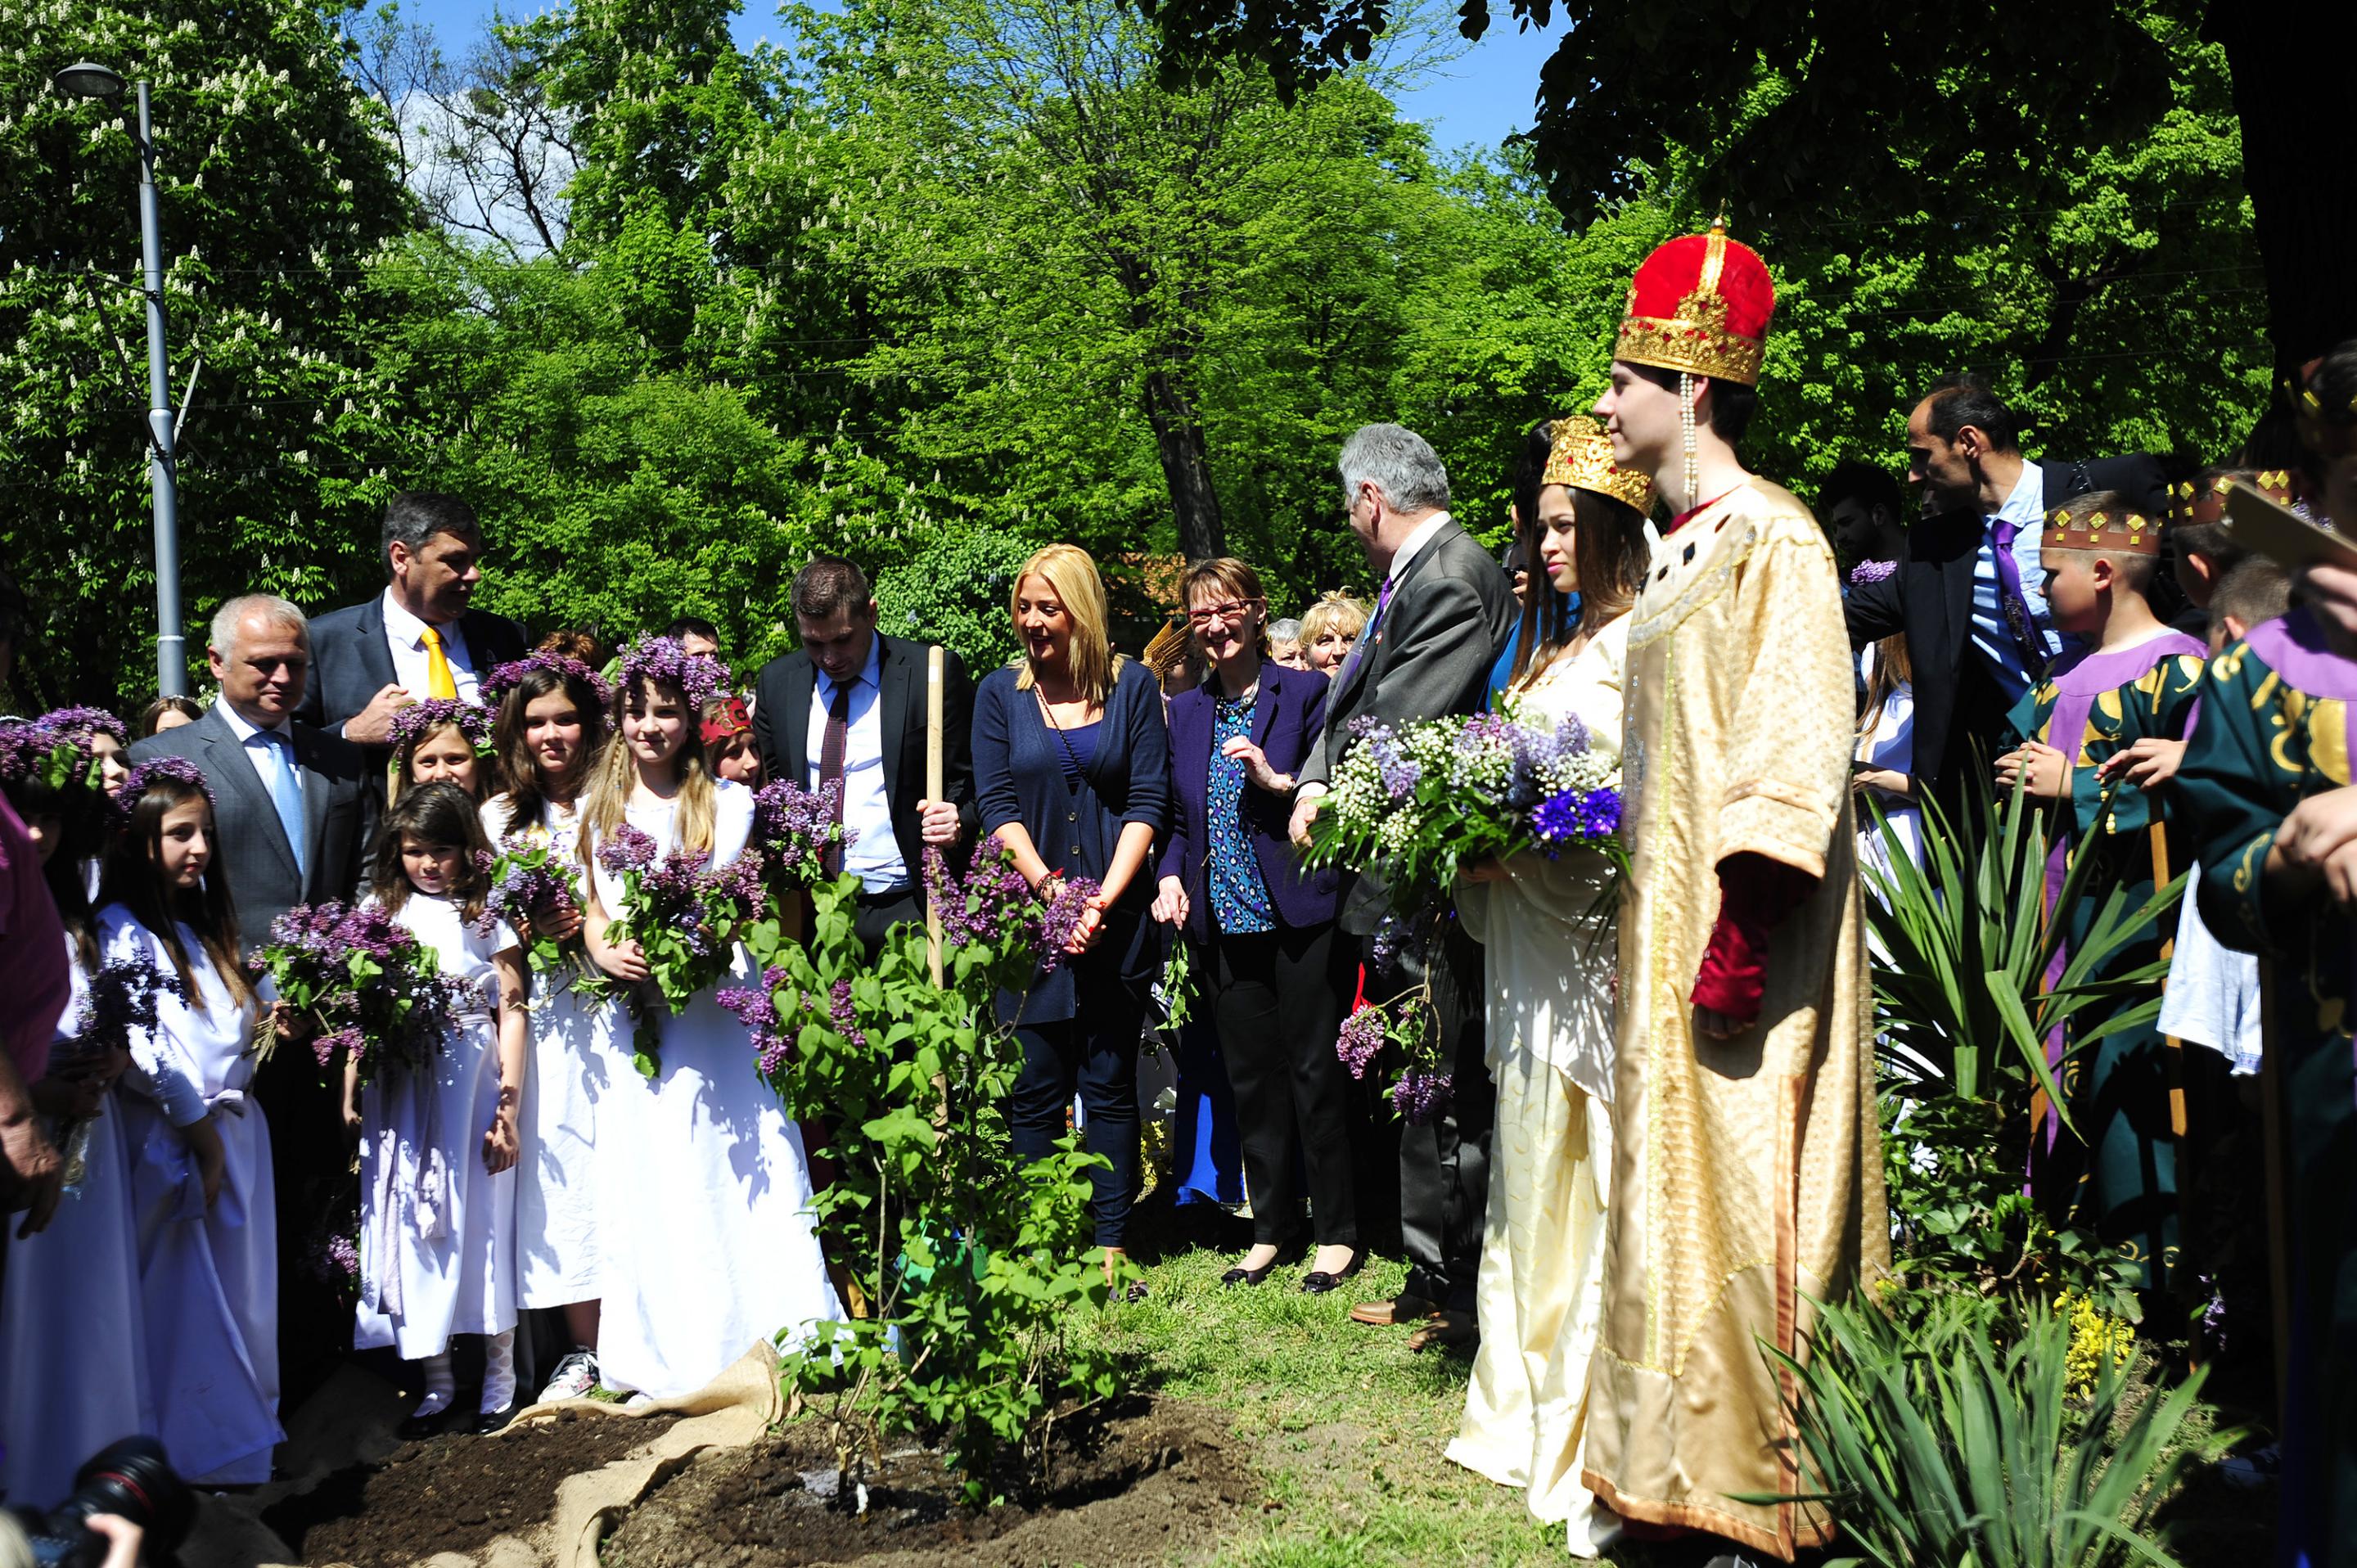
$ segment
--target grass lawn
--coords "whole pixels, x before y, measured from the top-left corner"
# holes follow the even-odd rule
[[[1406,1328],[1367,1328],[1346,1320],[1351,1303],[1390,1295],[1404,1279],[1404,1264],[1376,1259],[1342,1290],[1322,1297],[1304,1296],[1296,1287],[1303,1264],[1278,1270],[1259,1288],[1222,1288],[1218,1278],[1233,1256],[1215,1250],[1178,1252],[1148,1270],[1150,1299],[1110,1312],[1102,1330],[1114,1348],[1142,1359],[1145,1389],[1230,1411],[1238,1443],[1259,1463],[1267,1490],[1261,1512],[1220,1541],[1216,1563],[1261,1568],[1324,1568],[1328,1565],[1467,1563],[1569,1563],[1562,1526],[1542,1527],[1527,1514],[1522,1495],[1478,1477],[1442,1457],[1458,1423],[1471,1362],[1462,1354],[1408,1352]]]

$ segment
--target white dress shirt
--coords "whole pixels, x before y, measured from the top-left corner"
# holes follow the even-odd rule
[[[382,598],[382,615],[396,682],[415,700],[426,699],[428,659],[424,634],[427,625],[399,604],[389,586]],[[480,703],[479,683],[460,625],[456,622],[438,628],[444,654],[449,665],[458,698],[468,703]]]
[[[881,639],[872,637],[867,660],[861,672],[852,679],[843,777],[843,822],[854,838],[844,857],[844,870],[859,876],[866,892],[896,892],[912,884],[895,834],[884,782],[880,711]],[[826,671],[814,666],[814,683],[806,735],[806,787],[814,789],[819,786],[826,727],[837,684]]]
[[[1396,583],[1417,553],[1427,544],[1437,532],[1451,521],[1450,514],[1445,510],[1436,512],[1416,526],[1403,542],[1394,556],[1385,579],[1387,583]]]
[[[267,733],[285,736],[285,758],[292,771],[299,796],[304,787],[303,772],[294,749],[291,721],[282,720],[267,732],[249,722],[224,698],[214,704],[237,738],[242,751],[262,783],[265,796],[274,797],[274,785],[277,775],[277,763],[272,753],[274,743],[262,737]]]
[[[2003,613],[1991,529],[2000,520],[2015,523],[2018,529],[2011,549],[2020,577],[2021,591],[2033,624],[2055,647],[2056,639],[2043,587],[2043,573],[2040,563],[2046,510],[2042,470],[2038,463],[2025,461],[2018,479],[1999,510],[1985,519],[1984,538],[1974,567],[1972,645],[1995,675],[2008,704],[2018,701],[2031,683],[2031,677]]]

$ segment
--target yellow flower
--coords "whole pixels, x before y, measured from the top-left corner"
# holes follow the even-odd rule
[[[2066,1359],[2066,1383],[2072,1396],[2083,1399],[2093,1395],[2096,1378],[2107,1358],[2115,1367],[2125,1370],[2134,1353],[2134,1330],[2128,1323],[2101,1312],[2090,1299],[2064,1290],[2055,1300],[2055,1310],[2070,1326],[2071,1338]]]

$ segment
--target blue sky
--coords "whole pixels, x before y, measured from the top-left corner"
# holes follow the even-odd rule
[[[1494,145],[1511,132],[1528,126],[1540,69],[1560,37],[1560,29],[1516,33],[1501,6],[1485,40],[1428,78],[1416,91],[1399,96],[1404,113],[1432,124],[1438,146],[1451,148],[1469,144]],[[492,7],[490,0],[402,0],[402,16],[431,25],[447,52],[460,55]],[[735,30],[747,45],[778,31],[773,9],[760,0],[748,0]],[[540,7],[531,0],[505,0],[504,9],[514,15],[530,15]]]

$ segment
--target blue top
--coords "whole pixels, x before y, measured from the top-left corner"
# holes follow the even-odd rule
[[[2052,644],[2057,640],[2044,593],[2040,559],[2045,515],[2044,476],[2040,464],[2025,462],[2018,480],[1997,512],[1986,516],[1973,580],[1972,647],[1998,684],[2007,706],[2017,703],[2034,682],[2004,617],[1995,555],[1994,528],[1998,520],[2013,522],[2018,530],[2012,543],[2023,599],[2032,620]]]
[[[1082,779],[1094,757],[1102,721],[1062,728],[1059,733],[1059,759],[1068,789]]]
[[[1142,663],[1125,660],[1118,670],[1101,721],[1093,726],[1077,790],[1067,783],[1066,743],[1080,750],[1081,728],[1051,731],[1033,690],[1017,690],[1017,668],[1006,666],[986,676],[977,688],[973,731],[975,787],[981,830],[986,836],[1011,823],[1024,828],[1046,866],[1072,877],[1104,878],[1125,826],[1141,822],[1160,835],[1172,811],[1168,744],[1158,686]],[[1071,1019],[1080,1014],[1082,989],[1126,981],[1135,990],[1151,982],[1161,953],[1153,925],[1145,917],[1152,899],[1152,878],[1143,866],[1106,917],[1104,932],[1092,952],[1036,980],[1018,1019],[1025,1024]]]
[[[1229,739],[1249,738],[1258,692],[1239,703],[1214,696],[1214,717],[1209,762],[1209,883],[1213,909],[1221,932],[1240,935],[1269,932],[1275,926],[1268,893],[1242,813],[1242,795],[1248,784],[1243,761],[1222,755]]]

